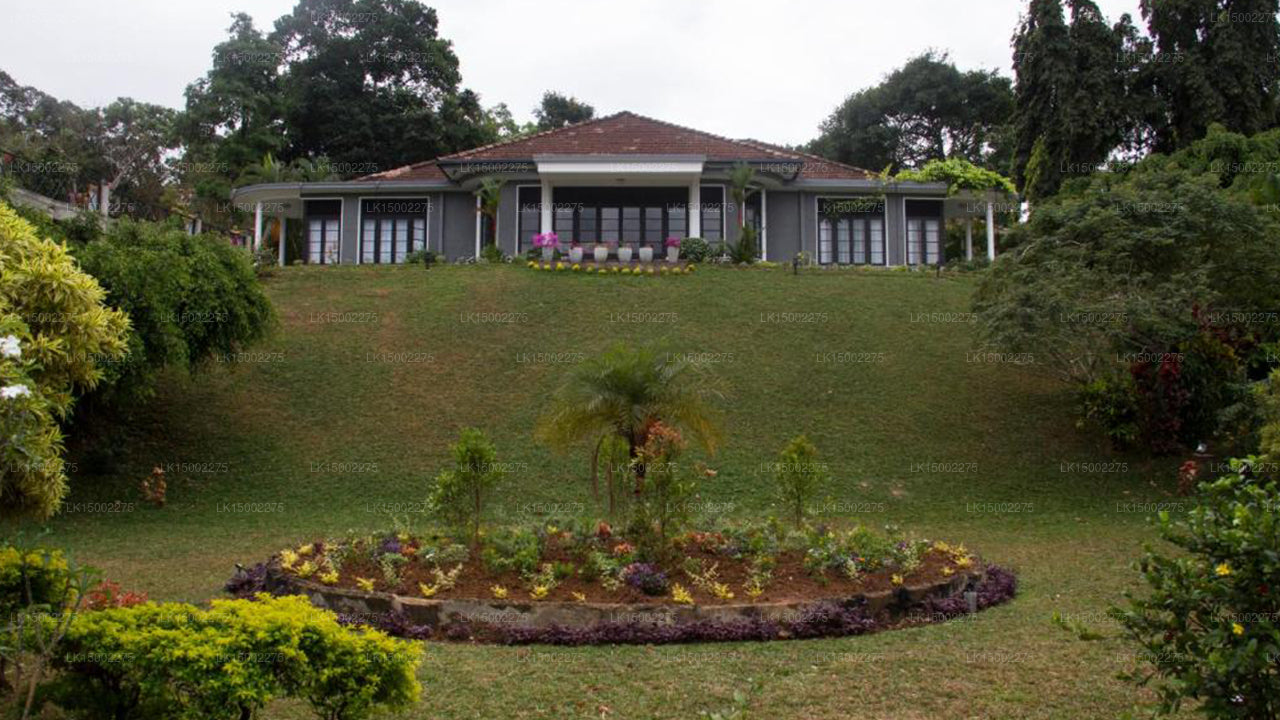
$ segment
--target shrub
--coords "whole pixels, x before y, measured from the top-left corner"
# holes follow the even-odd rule
[[[486,244],[481,251],[481,258],[490,263],[500,264],[504,262],[506,258],[500,247],[495,244]]]
[[[680,254],[686,260],[693,263],[701,263],[707,260],[711,256],[712,251],[710,246],[705,239],[694,237],[686,238],[682,241]]]
[[[1280,699],[1280,674],[1275,661],[1280,655],[1280,595],[1274,586],[1280,575],[1280,512],[1280,495],[1275,484],[1259,485],[1244,477],[1232,476],[1201,485],[1200,503],[1181,520],[1161,512],[1158,521],[1160,536],[1178,549],[1173,555],[1148,549],[1139,566],[1150,592],[1126,594],[1127,607],[1111,609],[1114,617],[1142,648],[1144,665],[1127,676],[1136,684],[1154,687],[1160,699],[1159,713],[1175,714],[1184,701],[1195,701],[1205,715],[1216,718],[1273,718]]]
[[[319,718],[363,718],[379,707],[399,710],[417,701],[420,689],[415,676],[421,653],[416,645],[391,638],[379,630],[343,628],[332,613],[312,607],[305,597],[262,598],[258,600],[214,600],[209,611],[178,603],[140,605],[99,611],[75,618],[55,659],[64,679],[50,686],[48,696],[56,703],[90,718],[146,717],[165,718],[248,718],[275,697],[293,697],[306,701]]]
[[[4,338],[5,350],[0,356],[0,429],[6,440],[0,448],[0,514],[27,514],[43,518],[54,514],[66,492],[66,478],[63,466],[63,434],[57,422],[70,414],[74,397],[94,388],[102,378],[102,366],[124,355],[129,322],[125,314],[105,307],[103,290],[96,280],[79,269],[65,247],[38,237],[31,225],[16,215],[8,206],[0,202],[0,338]]]
[[[758,231],[754,226],[748,224],[741,227],[739,242],[729,247],[729,254],[733,263],[753,264],[757,258],[757,243]]]
[[[480,429],[466,428],[461,432],[459,440],[451,448],[456,467],[439,473],[428,503],[434,514],[451,527],[470,536],[473,545],[478,545],[485,501],[499,478],[493,466],[496,455],[494,445]]]
[[[826,476],[825,468],[817,462],[818,455],[816,447],[802,434],[792,439],[780,453],[775,471],[777,499],[792,518],[797,529],[802,526],[806,509],[810,504]]]
[[[670,560],[671,539],[680,532],[689,515],[688,508],[696,490],[696,483],[681,472],[678,459],[685,446],[683,439],[678,431],[659,422],[653,422],[644,430],[645,442],[640,448],[633,466],[635,480],[635,501],[632,506],[632,520],[628,535],[636,540],[642,558],[661,562]]]
[[[122,220],[113,224],[101,239],[76,251],[81,264],[106,288],[109,304],[127,312],[132,322],[127,360],[113,368],[108,379],[110,386],[97,399],[110,402],[149,397],[153,393],[157,374],[167,366],[193,370],[206,361],[230,354],[267,334],[273,319],[273,311],[247,256],[220,236],[205,234],[192,236],[177,228],[157,223]]]
[[[669,584],[667,576],[653,565],[646,563],[634,563],[624,568],[622,575],[625,582],[649,596],[660,596],[667,592]]]

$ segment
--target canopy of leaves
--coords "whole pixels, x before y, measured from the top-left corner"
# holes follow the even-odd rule
[[[962,191],[978,191],[999,190],[1013,194],[1016,190],[1012,181],[996,172],[977,166],[966,160],[958,158],[931,161],[918,170],[904,170],[895,176],[895,180],[915,182],[947,182],[950,196]]]
[[[554,91],[546,91],[543,96],[539,107],[534,109],[537,130],[549,130],[593,119],[595,115],[594,107],[571,96],[567,96]]]
[[[961,71],[945,56],[930,51],[907,62],[878,85],[858,92],[846,99],[821,126],[821,135],[809,145],[812,151],[841,162],[872,169],[919,167],[933,160],[958,157],[986,167],[999,168],[1007,163],[1004,137],[1012,109],[1012,93],[1009,80],[989,71]]]

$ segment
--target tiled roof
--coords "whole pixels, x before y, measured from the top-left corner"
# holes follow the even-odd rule
[[[735,140],[626,112],[620,113],[507,141],[492,144],[360,178],[365,181],[398,180],[436,180],[446,179],[437,162],[494,161],[531,160],[538,155],[703,155],[710,161],[773,161],[789,163],[803,162],[800,178],[829,179],[866,179],[874,177],[872,173],[815,156],[752,140]]]

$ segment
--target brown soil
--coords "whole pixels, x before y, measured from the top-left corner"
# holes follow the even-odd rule
[[[892,570],[866,574],[852,581],[841,573],[829,572],[824,577],[809,573],[803,565],[803,554],[797,551],[784,552],[778,556],[770,580],[759,597],[749,598],[743,587],[748,575],[748,563],[689,545],[684,556],[702,559],[704,568],[716,563],[718,582],[727,584],[734,594],[733,599],[721,599],[699,587],[680,569],[665,569],[669,582],[682,585],[699,605],[714,605],[758,603],[782,603],[851,596],[893,589]],[[474,551],[453,588],[437,592],[432,599],[472,599],[495,600],[491,587],[502,586],[508,590],[506,600],[514,602],[534,602],[529,593],[529,585],[515,572],[495,573],[487,570]],[[365,558],[353,558],[346,562],[336,587],[358,589],[356,577],[373,580],[376,591],[421,598],[419,583],[430,585],[434,582],[433,565],[412,559],[401,568],[401,581],[397,587],[388,586],[377,564]],[[564,579],[541,600],[545,602],[574,602],[574,592],[583,594],[587,603],[671,604],[670,592],[660,596],[650,596],[625,583],[610,592],[598,581],[587,581],[575,575]],[[947,554],[929,549],[916,570],[903,578],[906,587],[937,583],[947,579],[946,567],[956,574],[963,572]],[[568,562],[580,567],[582,560],[566,548],[552,547],[542,557],[542,562]]]

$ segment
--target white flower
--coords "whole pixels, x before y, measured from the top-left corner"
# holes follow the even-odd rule
[[[25,385],[11,385],[0,388],[0,398],[7,399],[13,399],[30,395],[30,389]]]
[[[21,349],[19,341],[17,337],[13,335],[8,335],[0,338],[0,355],[7,358],[18,359],[21,357]]]

